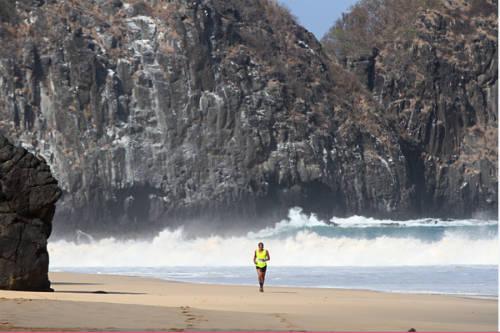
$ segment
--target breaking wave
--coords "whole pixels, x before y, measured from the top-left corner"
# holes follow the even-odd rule
[[[333,218],[325,223],[313,215],[304,214],[299,207],[290,210],[288,218],[262,230],[232,237],[213,236],[194,238],[188,238],[182,228],[174,230],[164,230],[155,237],[147,240],[118,240],[114,238],[95,240],[89,235],[80,232],[78,238],[86,241],[74,241],[60,240],[49,242],[48,248],[52,267],[150,267],[173,266],[243,266],[252,264],[253,251],[258,241],[263,241],[270,252],[272,266],[417,266],[440,265],[497,265],[499,258],[498,221],[421,219],[405,221],[381,220],[356,216],[345,218]]]

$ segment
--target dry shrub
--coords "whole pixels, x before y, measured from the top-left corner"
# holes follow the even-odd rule
[[[374,48],[384,44],[397,38],[403,38],[410,39],[414,36],[416,32],[413,26],[417,11],[424,9],[432,9],[440,4],[439,0],[362,0],[351,8],[350,12],[342,15],[324,36],[322,42],[328,52],[334,55],[339,59],[343,59],[346,57],[355,57],[369,53]]]
[[[265,0],[263,2],[264,10],[267,20],[271,23],[273,27],[283,27],[292,24],[296,23],[297,19],[296,18],[287,7],[277,1],[279,0]]]

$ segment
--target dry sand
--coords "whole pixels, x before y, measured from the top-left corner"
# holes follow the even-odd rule
[[[412,327],[420,331],[497,331],[498,301],[494,300],[435,295],[420,295],[348,290],[277,287],[267,287],[264,293],[259,293],[257,287],[181,283],[145,278],[107,275],[97,275],[66,273],[50,273],[54,293],[0,291],[0,330],[167,330],[172,331],[227,330],[268,330],[299,331],[303,330],[326,331],[352,330],[375,331],[406,331]],[[102,290],[107,293],[95,293]]]

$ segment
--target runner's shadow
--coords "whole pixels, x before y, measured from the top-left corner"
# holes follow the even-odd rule
[[[291,294],[295,294],[298,292],[284,291],[274,291],[270,292],[265,292],[268,293],[286,293]]]

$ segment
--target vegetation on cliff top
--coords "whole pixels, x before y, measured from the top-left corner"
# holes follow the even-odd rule
[[[321,40],[327,52],[339,59],[343,59],[346,57],[355,57],[371,53],[373,48],[384,44],[399,37],[406,36],[411,36],[415,31],[412,27],[415,15],[419,10],[435,8],[441,3],[437,0],[361,0],[352,7],[349,13],[343,15],[334,24]]]

